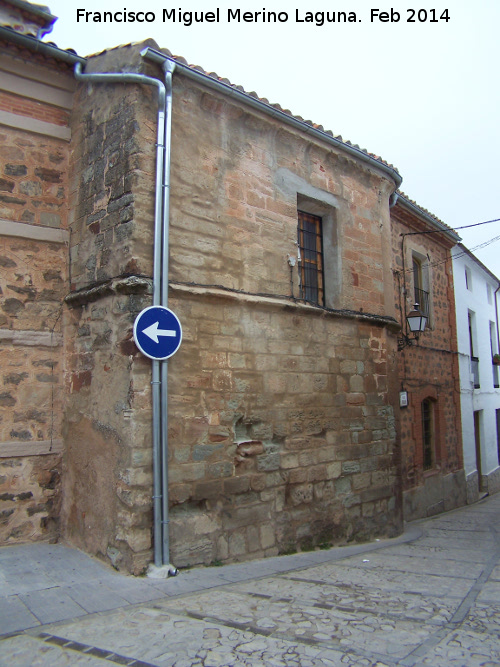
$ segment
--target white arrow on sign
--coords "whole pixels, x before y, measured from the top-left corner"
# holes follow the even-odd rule
[[[142,333],[143,333],[156,343],[159,343],[159,336],[174,337],[177,335],[176,330],[167,330],[159,329],[159,320],[143,330]]]

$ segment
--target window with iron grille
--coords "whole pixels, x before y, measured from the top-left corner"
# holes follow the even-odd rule
[[[322,218],[305,212],[298,211],[298,220],[299,266],[300,286],[300,292],[301,298],[312,303],[322,306],[324,305],[324,284],[323,261],[322,238]]]
[[[426,281],[427,275],[427,271],[424,267],[423,262],[414,255],[413,254],[412,262],[414,289],[414,297],[415,301],[419,306],[420,311],[427,317],[429,318],[430,313],[429,302],[429,297],[430,297],[428,289],[425,289],[424,285]]]

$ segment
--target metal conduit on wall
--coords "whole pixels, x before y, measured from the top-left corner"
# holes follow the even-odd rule
[[[168,245],[171,123],[172,89],[172,75],[175,65],[164,57],[162,64],[167,85],[158,79],[135,73],[82,73],[82,63],[76,63],[74,70],[75,78],[83,82],[106,83],[135,83],[155,86],[158,90],[157,136],[156,161],[154,231],[153,268],[153,305],[168,306]],[[168,509],[168,470],[167,407],[168,390],[167,383],[167,362],[152,360],[152,396],[153,480],[154,548],[154,563],[157,568],[166,567],[166,574],[176,575],[177,569],[169,563]],[[141,54],[147,57],[147,49]],[[160,62],[157,55],[154,62]]]

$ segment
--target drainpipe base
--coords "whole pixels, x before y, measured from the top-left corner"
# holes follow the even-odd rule
[[[163,565],[159,567],[155,566],[154,564],[150,564],[147,571],[147,575],[149,578],[160,579],[166,579],[170,577],[176,576],[178,573],[178,569],[171,564]]]

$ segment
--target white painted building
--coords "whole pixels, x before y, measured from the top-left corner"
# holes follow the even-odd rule
[[[500,281],[469,251],[461,244],[452,249],[456,308],[461,400],[461,414],[465,472],[467,479],[467,497],[469,504],[487,493],[494,493],[500,490],[500,366],[495,365],[493,357],[500,352],[499,343],[498,302],[500,291]]]

